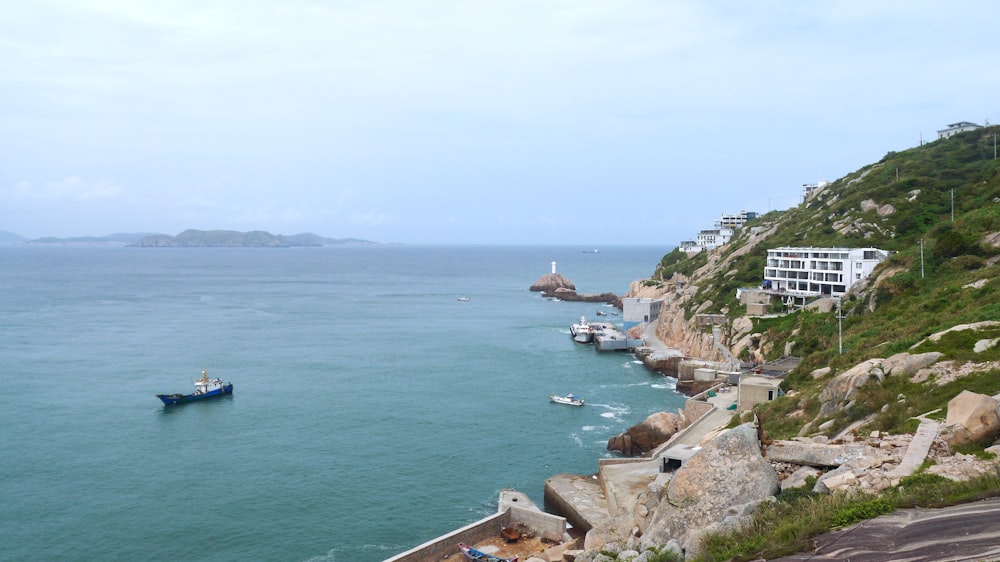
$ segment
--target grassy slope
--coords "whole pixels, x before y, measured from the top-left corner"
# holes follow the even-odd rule
[[[795,209],[763,216],[743,229],[738,238],[722,250],[724,258],[746,245],[751,226],[779,226],[766,241],[698,282],[701,289],[686,311],[689,316],[701,302],[712,301],[716,312],[727,311],[732,318],[745,313],[735,298],[735,288],[759,285],[767,249],[782,246],[874,246],[896,252],[873,275],[878,284],[844,301],[843,354],[838,354],[837,315],[805,311],[779,318],[754,320],[754,332],[766,332],[777,355],[786,340],[796,340],[796,353],[804,356],[803,364],[786,379],[785,389],[795,391],[794,397],[782,397],[762,407],[765,428],[772,438],[790,438],[819,412],[819,393],[832,376],[864,360],[905,351],[931,334],[962,323],[1000,319],[1000,265],[987,265],[999,250],[981,243],[983,236],[1000,231],[1000,161],[993,158],[993,138],[1000,127],[990,127],[901,152],[890,152],[879,162],[840,179]],[[710,547],[707,559],[748,558],[792,552],[808,547],[807,537],[850,520],[859,520],[905,505],[928,505],[898,490],[876,501],[789,497],[762,513],[749,533],[720,537]],[[963,389],[989,394],[1000,392],[1000,370],[977,373],[942,386],[913,383],[906,379],[890,377],[881,385],[869,385],[851,409],[836,414],[831,434],[855,420],[877,415],[865,428],[899,432],[916,429],[912,416],[940,408]],[[984,333],[956,332],[935,343],[924,342],[915,351],[940,351],[957,362],[1000,360],[1000,347],[976,355],[970,351],[975,339],[1000,337],[999,329]],[[936,478],[910,482],[910,490],[959,501],[996,491],[1000,480],[994,477],[953,492],[954,485]],[[689,275],[706,262],[703,255],[688,259],[676,251],[664,257],[651,282],[669,280],[675,272]],[[876,209],[862,211],[862,202],[870,200],[879,206],[892,205],[896,211],[881,216]],[[832,375],[816,380],[809,374],[813,369],[831,365]],[[990,281],[978,289],[966,285],[985,279]],[[864,502],[881,501],[874,509]],[[921,271],[921,240],[923,244],[923,275]],[[951,202],[954,189],[954,222]]]

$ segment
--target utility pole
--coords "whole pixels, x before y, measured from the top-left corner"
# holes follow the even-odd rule
[[[841,310],[842,297],[838,297],[837,304],[838,328],[839,354],[843,354],[842,335],[842,308]]]
[[[920,249],[921,271],[921,277],[923,280],[924,276],[924,243],[923,239],[920,239]]]
[[[951,191],[951,221],[953,224],[954,220],[954,188],[952,188]]]

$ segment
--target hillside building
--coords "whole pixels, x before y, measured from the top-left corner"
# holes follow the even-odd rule
[[[737,214],[722,214],[721,218],[715,221],[715,228],[700,231],[694,240],[684,240],[680,242],[679,248],[690,256],[705,250],[715,249],[728,243],[733,237],[736,231],[749,221],[758,217],[758,213],[742,210]]]
[[[738,387],[737,406],[739,412],[743,412],[748,411],[758,404],[765,402],[772,401],[784,393],[781,388],[782,379],[758,376],[741,376]]]
[[[714,249],[729,242],[735,231],[731,228],[718,228],[716,229],[709,229],[700,231],[696,238],[697,245],[705,249]]]
[[[693,240],[684,240],[680,242],[679,247],[680,250],[688,254],[689,256],[700,252],[705,249],[703,247],[698,245],[697,241]]]
[[[796,293],[803,295],[820,295],[839,296],[845,294],[854,283],[868,277],[877,265],[888,257],[889,251],[873,248],[824,248],[802,247],[782,247],[768,250],[764,273],[763,288],[767,290]]]
[[[715,228],[723,228],[738,229],[751,220],[757,218],[758,214],[755,212],[751,212],[743,210],[736,214],[728,214],[724,213],[719,220],[715,221]]]
[[[654,322],[658,320],[663,303],[663,299],[637,298],[622,298],[622,304],[623,308],[622,312],[623,324],[626,330],[638,324]]]
[[[803,191],[802,196],[804,201],[810,197],[813,193],[824,188],[829,185],[829,181],[820,181],[814,184],[802,184],[802,189]]]
[[[938,132],[938,139],[945,139],[959,133],[978,129],[982,126],[969,122],[964,121],[956,123],[949,124],[946,129],[940,130]]]

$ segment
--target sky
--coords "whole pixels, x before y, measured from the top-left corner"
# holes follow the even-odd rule
[[[260,230],[411,244],[643,244],[672,246],[708,227],[723,213],[785,209],[799,203],[802,184],[835,180],[885,156],[930,141],[949,123],[1000,121],[1000,1],[920,1],[426,0],[30,0],[8,4],[0,17],[0,229],[29,238],[91,236],[122,232],[177,234],[186,229]]]

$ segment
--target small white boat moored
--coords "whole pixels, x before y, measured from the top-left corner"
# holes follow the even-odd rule
[[[583,398],[577,396],[571,393],[564,396],[560,396],[555,394],[550,395],[550,401],[556,403],[575,406],[583,406],[585,402]]]
[[[593,342],[594,331],[591,325],[584,316],[581,316],[578,323],[571,325],[570,330],[571,334],[576,342],[584,344]]]

